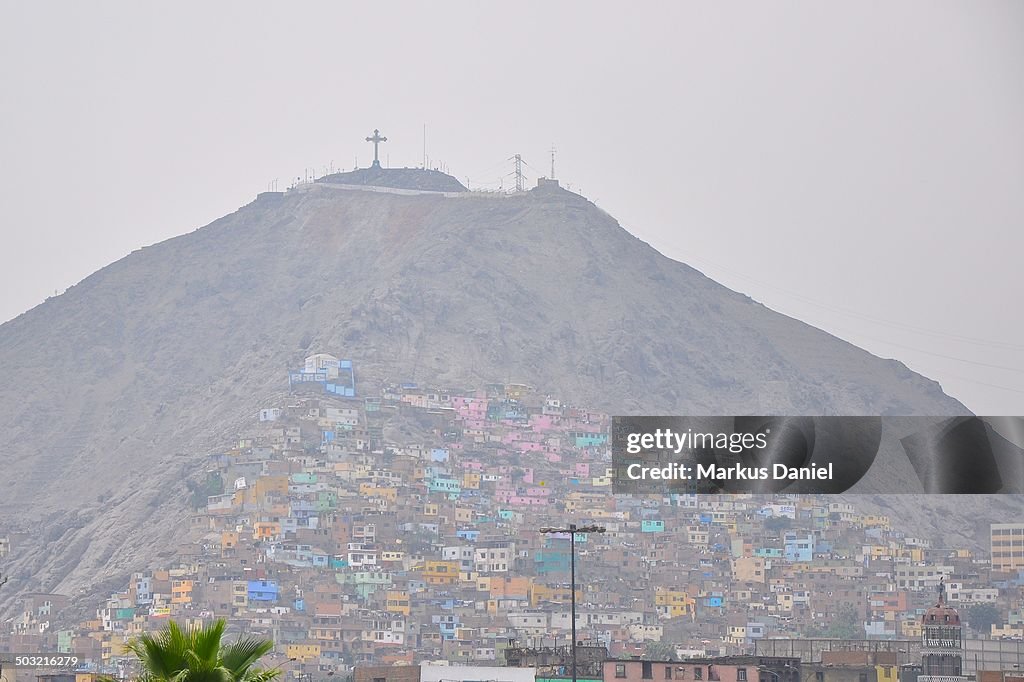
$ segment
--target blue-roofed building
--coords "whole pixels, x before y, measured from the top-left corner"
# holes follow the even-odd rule
[[[279,595],[279,587],[275,581],[264,580],[256,581],[250,580],[247,585],[248,599],[251,602],[255,601],[268,602],[277,602]]]

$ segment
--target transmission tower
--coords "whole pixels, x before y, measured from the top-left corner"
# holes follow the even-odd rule
[[[515,161],[515,168],[514,172],[515,178],[515,186],[516,192],[520,192],[524,191],[525,185],[522,170],[522,166],[523,162],[520,154],[516,154],[509,159]]]

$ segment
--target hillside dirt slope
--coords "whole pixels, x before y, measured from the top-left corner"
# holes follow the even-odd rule
[[[967,410],[934,382],[724,288],[693,269],[661,255],[584,198],[556,188],[502,197],[407,196],[314,186],[282,195],[270,194],[197,231],[136,251],[0,328],[0,435],[0,533],[18,531],[26,535],[3,569],[11,576],[0,607],[21,589],[100,594],[132,571],[173,555],[187,525],[186,480],[209,450],[229,443],[267,400],[283,391],[286,370],[311,352],[328,352],[354,360],[361,394],[383,383],[413,380],[424,384],[474,386],[501,380],[528,383],[572,402],[622,414],[964,414]],[[885,502],[900,517],[968,538],[986,521],[984,501],[959,498],[955,510],[940,498],[904,497]]]

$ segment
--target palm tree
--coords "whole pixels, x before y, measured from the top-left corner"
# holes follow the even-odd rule
[[[270,682],[282,673],[280,669],[266,669],[254,667],[258,660],[273,648],[273,641],[248,638],[229,644],[221,642],[227,622],[220,618],[208,627],[190,627],[184,630],[173,620],[157,635],[143,634],[127,643],[124,647],[139,660],[142,670],[138,682]]]

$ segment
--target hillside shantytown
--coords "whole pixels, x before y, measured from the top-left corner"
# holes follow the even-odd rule
[[[131,675],[123,644],[136,633],[159,629],[169,618],[191,624],[226,617],[233,632],[271,637],[277,645],[268,665],[281,665],[289,679],[310,681],[351,674],[356,682],[469,680],[519,681],[570,678],[570,544],[567,536],[539,531],[569,521],[599,524],[605,531],[576,536],[578,679],[796,682],[802,677],[820,682],[951,682],[972,676],[988,682],[1013,680],[1024,653],[1024,522],[994,523],[977,547],[946,546],[942,538],[914,537],[888,516],[863,513],[849,499],[821,496],[630,496],[610,494],[609,416],[522,384],[497,383],[467,388],[393,385],[374,395],[361,395],[353,362],[322,351],[282,376],[280,400],[266,404],[234,442],[210,453],[188,479],[191,493],[190,542],[173,550],[174,560],[132,576],[90,615],[77,619],[69,594],[27,594],[0,634],[0,651],[74,652],[84,662],[77,672],[38,673],[46,682],[88,682],[98,674]],[[0,537],[0,558],[17,553],[21,536]],[[929,655],[951,666],[942,676],[928,670]],[[927,629],[936,616],[945,622],[941,642]],[[39,671],[17,671],[17,680],[30,679]]]

